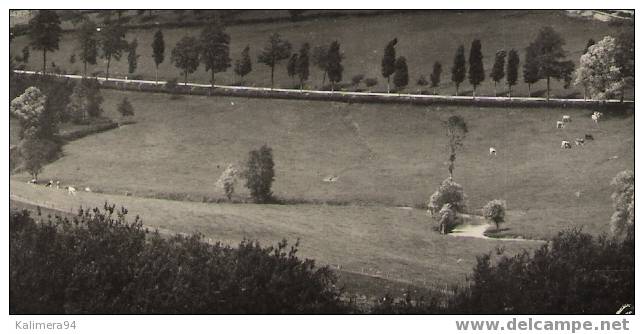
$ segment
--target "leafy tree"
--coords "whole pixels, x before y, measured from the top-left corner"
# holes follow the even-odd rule
[[[497,94],[497,85],[505,75],[504,69],[505,63],[506,52],[503,50],[498,50],[495,55],[495,60],[491,74],[491,77],[494,82],[495,90],[495,97]]]
[[[127,58],[128,62],[128,73],[132,74],[133,73],[135,72],[137,67],[137,63],[139,56],[137,53],[138,42],[136,38],[128,45],[128,54]]]
[[[448,148],[450,152],[449,161],[449,167],[448,167],[451,179],[453,176],[454,163],[456,158],[456,154],[457,150],[463,146],[463,141],[468,131],[467,125],[463,117],[456,115],[451,115],[446,123],[446,131],[448,138]]]
[[[47,97],[36,87],[29,87],[24,92],[24,93],[12,100],[10,106],[10,114],[19,120],[21,127],[20,137],[23,138],[26,131],[33,128],[36,133],[41,122],[41,119],[45,111],[46,101]]]
[[[476,90],[479,84],[484,81],[485,77],[483,62],[483,57],[481,49],[481,44],[480,40],[476,39],[472,41],[469,58],[469,80],[473,87],[473,96],[476,96]]]
[[[452,69],[452,82],[454,82],[456,89],[456,94],[458,97],[460,84],[465,80],[466,70],[466,65],[464,52],[464,46],[460,45],[457,49]]]
[[[274,72],[275,66],[285,59],[289,58],[291,54],[291,44],[287,41],[282,39],[280,35],[274,32],[270,37],[268,42],[260,52],[257,61],[268,66],[271,68],[271,88],[275,87],[274,86]]]
[[[30,52],[29,46],[25,46],[22,50],[22,56],[21,58],[22,62],[27,63],[29,62]]]
[[[547,101],[550,97],[550,82],[552,78],[559,80],[564,80],[567,87],[572,79],[571,74],[574,70],[574,64],[570,61],[565,61],[565,52],[563,49],[565,42],[563,39],[552,27],[547,26],[542,28],[536,38],[531,44],[536,54],[536,65],[538,69],[538,77],[546,79],[547,85]]]
[[[39,137],[28,135],[20,142],[20,155],[22,159],[23,166],[29,173],[32,178],[37,180],[46,162],[45,144]],[[30,133],[29,129],[26,133]]]
[[[634,194],[635,180],[634,173],[629,170],[625,170],[616,175],[611,182],[614,191],[611,196],[613,202],[613,206],[615,210],[611,218],[611,231],[615,237],[634,236],[635,213],[634,210]]]
[[[308,43],[304,43],[300,49],[298,60],[296,66],[297,67],[296,71],[298,75],[300,82],[300,89],[304,89],[304,83],[309,77],[309,58],[310,46]]]
[[[538,58],[537,52],[536,45],[531,44],[526,48],[525,59],[523,66],[523,74],[524,82],[528,84],[529,97],[531,95],[531,87],[534,83],[538,82],[541,78],[539,72],[539,66],[537,56]]]
[[[287,64],[287,73],[289,77],[293,79],[297,74],[297,69],[298,57],[299,57],[297,53],[293,53],[290,58]]]
[[[506,82],[508,86],[508,97],[511,97],[512,91],[512,87],[517,84],[518,76],[518,71],[520,59],[518,54],[516,50],[511,49],[508,54],[508,58],[506,70]]]
[[[430,75],[431,86],[433,89],[433,93],[435,96],[436,92],[436,88],[439,87],[441,81],[442,67],[441,63],[439,62],[435,62],[433,66],[433,70],[431,74]]]
[[[317,46],[313,49],[312,54],[312,60],[314,65],[323,71],[323,77],[322,86],[324,86],[326,78],[328,71],[328,55],[329,47],[324,45],[322,46]]]
[[[239,172],[233,164],[229,164],[220,177],[216,183],[217,187],[221,188],[224,192],[229,201],[230,201],[234,192],[237,179]]]
[[[396,67],[396,54],[395,45],[398,43],[397,38],[395,38],[386,44],[381,64],[381,72],[383,77],[387,79],[387,90],[390,94],[390,79],[391,75],[395,73]]]
[[[588,40],[583,53],[587,53],[590,47],[596,44],[596,41],[593,39],[591,38]]]
[[[96,65],[97,61],[98,53],[98,48],[97,27],[95,23],[90,20],[85,20],[78,30],[79,53],[79,57],[83,64],[83,77],[85,77],[87,73],[87,64]]]
[[[416,82],[417,86],[419,86],[419,94],[423,92],[422,91],[423,87],[427,86],[429,83],[424,75],[420,75],[417,81]]]
[[[195,72],[199,65],[200,46],[197,40],[193,37],[186,36],[177,42],[171,53],[171,61],[177,68],[181,70],[184,77],[184,82],[187,86],[188,79],[188,75]]]
[[[117,109],[122,116],[124,117],[133,116],[134,114],[134,109],[133,107],[127,98],[128,97],[124,97],[119,104],[118,103]]]
[[[505,221],[506,203],[502,200],[492,200],[485,205],[483,209],[484,217],[488,220],[493,222],[496,226],[496,230],[499,231],[499,225]]]
[[[396,61],[395,65],[394,80],[394,84],[396,88],[399,92],[403,89],[408,85],[409,81],[408,69],[405,57],[400,56]]]
[[[332,90],[333,92],[336,84],[342,80],[343,67],[341,63],[343,58],[343,56],[340,51],[340,45],[337,41],[333,41],[329,46],[328,57],[328,73],[329,79],[332,85]]]
[[[450,204],[451,208],[456,212],[464,212],[466,205],[466,197],[464,193],[463,188],[460,184],[456,183],[452,178],[447,178],[442,181],[438,189],[432,194],[428,203],[428,209],[432,215],[439,212],[446,204]]]
[[[211,84],[214,88],[215,77],[215,73],[224,72],[231,66],[231,61],[229,53],[230,36],[226,33],[221,25],[213,23],[205,26],[201,33],[200,39],[201,59],[205,66],[205,70],[211,72]]]
[[[67,113],[75,123],[82,123],[91,117],[99,117],[102,113],[101,105],[103,101],[98,82],[96,79],[90,79],[86,78],[78,82],[74,88],[68,104],[66,108]]]
[[[163,33],[161,30],[157,30],[154,36],[152,44],[152,57],[154,61],[155,65],[155,81],[158,85],[158,68],[161,63],[163,63],[165,56],[165,45]]]
[[[28,30],[31,46],[37,50],[42,50],[43,54],[43,75],[46,71],[47,57],[47,52],[53,52],[59,49],[59,43],[62,32],[60,25],[60,19],[55,10],[38,10],[36,14],[29,22],[29,30]]]
[[[244,174],[246,181],[245,185],[250,191],[253,200],[257,203],[266,203],[272,200],[272,193],[271,189],[275,174],[273,157],[271,148],[265,145],[263,145],[260,149],[250,151],[246,166],[246,170]]]
[[[607,36],[596,44],[590,47],[587,53],[581,56],[579,68],[576,71],[576,77],[575,84],[583,86],[585,95],[589,93],[593,99],[608,99],[616,96],[622,92],[624,88],[624,80],[617,63],[617,44],[615,39],[609,36]]]
[[[248,74],[252,71],[252,65],[249,53],[249,46],[247,45],[243,50],[241,55],[241,59],[236,60],[234,69],[235,73],[241,77],[243,79]]]
[[[123,52],[129,46],[125,38],[125,28],[117,22],[113,22],[108,24],[100,30],[100,43],[102,50],[102,58],[107,60],[106,69],[106,80],[109,80],[109,70],[112,59],[120,60]]]

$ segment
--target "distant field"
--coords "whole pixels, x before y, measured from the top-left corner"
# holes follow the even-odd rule
[[[567,226],[582,226],[590,232],[607,231],[607,223],[612,213],[609,183],[614,174],[634,166],[633,116],[607,117],[596,130],[587,110],[514,109],[355,104],[194,96],[172,101],[167,95],[104,90],[106,115],[116,118],[116,104],[126,95],[135,108],[137,123],[71,142],[64,147],[64,157],[45,167],[42,177],[110,193],[130,192],[135,196],[188,199],[194,201],[224,195],[213,185],[229,162],[242,167],[248,151],[266,143],[273,148],[276,166],[275,196],[298,201],[369,203],[389,206],[400,205],[422,207],[447,174],[447,154],[443,123],[450,115],[459,114],[465,118],[470,129],[463,151],[457,156],[455,179],[465,187],[470,209],[475,212],[491,199],[500,198],[508,201],[512,234],[535,238],[547,238]],[[559,148],[561,140],[572,140],[591,132],[597,140],[567,151]],[[563,113],[572,115],[573,122],[564,130],[554,128]],[[490,145],[498,149],[498,156],[492,158],[487,155]],[[249,195],[241,183],[236,187],[240,197]],[[338,176],[335,183],[323,182],[327,176]],[[27,175],[21,174],[18,179],[27,180]]]
[[[434,62],[439,61],[444,65],[440,93],[454,94],[450,71],[455,50],[459,44],[464,44],[468,53],[471,40],[478,38],[482,40],[485,66],[487,78],[480,88],[479,95],[494,95],[493,82],[488,78],[496,50],[514,48],[518,50],[523,62],[523,51],[542,26],[551,25],[565,38],[568,57],[577,63],[589,37],[598,40],[607,35],[616,35],[619,29],[604,22],[571,18],[565,15],[563,11],[515,11],[418,11],[360,18],[350,17],[309,19],[301,22],[286,22],[231,26],[228,30],[231,36],[231,58],[237,59],[245,46],[250,44],[254,70],[244,80],[249,85],[270,86],[270,68],[255,62],[258,52],[272,33],[277,32],[293,43],[296,52],[304,41],[314,45],[327,44],[334,40],[339,40],[345,56],[343,82],[348,83],[355,74],[378,78],[380,84],[374,90],[386,90],[386,82],[380,75],[380,64],[384,46],[391,39],[398,37],[397,54],[407,58],[410,75],[410,86],[407,91],[412,92],[417,90],[415,83],[420,73],[428,77]],[[136,74],[149,78],[154,78],[154,66],[151,56],[151,41],[155,30],[149,29],[130,30],[127,40],[138,39],[140,57]],[[166,45],[166,60],[160,67],[160,78],[165,79],[180,77],[180,72],[170,62],[170,52],[179,39],[187,35],[197,36],[201,28],[164,29]],[[69,73],[80,73],[83,65],[78,61],[72,65],[69,61],[71,54],[78,52],[74,33],[67,33],[62,37],[60,51],[48,54],[48,60]],[[292,87],[294,82],[287,76],[284,63],[276,68],[276,85],[283,87]],[[575,88],[564,90],[561,83],[554,82],[552,95],[564,97],[580,97],[580,91]],[[111,75],[122,77],[127,75],[127,60],[124,56],[119,62],[113,61],[110,70]],[[20,36],[13,41],[10,48],[12,54],[19,54],[28,41],[28,36]],[[312,67],[308,87],[315,88],[321,86],[322,72]],[[201,65],[197,72],[190,76],[191,81],[207,83],[211,78]],[[42,55],[33,50],[27,69],[39,69],[42,65]],[[228,72],[216,74],[216,82],[222,84],[233,83],[232,67]],[[514,90],[516,95],[528,95],[527,86],[521,82]],[[98,66],[89,66],[89,72],[105,70],[105,60],[100,60]],[[534,85],[533,91],[543,95],[545,81]],[[471,87],[467,80],[461,87],[462,94],[470,94]],[[270,15],[258,10],[247,15]]]

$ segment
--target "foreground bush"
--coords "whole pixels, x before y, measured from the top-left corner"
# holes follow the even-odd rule
[[[334,313],[345,312],[339,299],[339,292],[334,288],[335,277],[327,267],[316,268],[313,260],[301,260],[296,256],[297,246],[288,248],[285,240],[276,247],[262,247],[256,242],[242,241],[236,249],[218,243],[209,245],[198,235],[163,238],[160,234],[146,231],[138,218],[130,224],[125,220],[127,210],[118,211],[106,205],[104,210],[81,211],[72,221],[57,217],[44,222],[37,222],[26,212],[12,212],[10,216],[10,311],[14,314],[129,314],[298,313]]]

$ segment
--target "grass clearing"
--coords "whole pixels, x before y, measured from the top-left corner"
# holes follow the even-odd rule
[[[569,59],[577,63],[588,39],[600,40],[607,35],[617,36],[619,29],[604,22],[567,17],[564,10],[553,11],[537,10],[437,11],[412,11],[377,16],[359,17],[320,18],[297,22],[282,22],[232,26],[227,30],[231,36],[231,59],[238,59],[244,47],[250,44],[250,52],[254,70],[243,80],[251,86],[270,86],[270,68],[256,62],[259,51],[272,33],[279,33],[292,43],[296,52],[304,41],[314,45],[327,44],[337,39],[345,56],[343,82],[348,83],[353,76],[359,74],[378,79],[379,83],[373,90],[386,91],[386,80],[381,77],[380,64],[384,47],[389,40],[398,37],[397,55],[406,57],[411,80],[407,92],[417,92],[415,83],[421,73],[428,77],[434,62],[439,61],[444,65],[440,93],[453,95],[454,87],[450,80],[450,70],[457,46],[463,43],[468,53],[472,39],[481,39],[485,68],[488,74],[479,89],[478,95],[494,95],[494,85],[489,76],[496,50],[516,48],[523,62],[523,53],[529,42],[534,39],[540,27],[550,25],[564,37]],[[155,29],[134,29],[127,34],[126,39],[131,40],[137,37],[140,57],[136,74],[151,80],[155,77],[155,68],[151,56],[151,46]],[[164,29],[167,59],[159,66],[160,79],[181,78],[180,71],[170,63],[170,52],[178,40],[187,35],[198,36],[200,27]],[[82,73],[82,64],[78,61],[70,65],[71,54],[78,54],[74,33],[64,33],[61,39],[59,52],[48,53],[49,67],[52,62],[68,73]],[[294,87],[294,81],[287,76],[284,61],[275,71],[276,87]],[[111,61],[110,74],[120,77],[133,76],[128,73],[127,56],[118,61]],[[553,85],[553,96],[563,97],[582,96],[580,89],[563,89],[563,84],[555,81]],[[19,36],[11,44],[10,51],[12,55],[20,55],[21,50],[29,42],[27,36]],[[42,69],[42,53],[33,51],[26,69]],[[315,88],[321,86],[322,72],[312,67],[308,87]],[[188,80],[195,82],[209,83],[210,74],[205,73],[203,65]],[[227,72],[217,74],[215,81],[220,84],[234,83],[233,72],[231,67]],[[515,95],[528,95],[528,88],[519,77],[520,84],[513,89]],[[545,79],[533,86],[535,96],[545,94]],[[101,59],[96,66],[89,66],[88,72],[105,71],[105,61]],[[471,94],[470,83],[464,82],[461,88],[461,94]],[[633,97],[632,91],[626,97]]]

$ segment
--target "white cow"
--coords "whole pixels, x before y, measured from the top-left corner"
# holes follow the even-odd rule
[[[57,180],[56,183],[56,189],[60,189],[60,181]]]
[[[599,119],[603,116],[603,113],[595,111],[592,115],[591,117],[592,119],[598,127],[598,123]]]
[[[561,129],[559,128],[563,129],[565,126],[564,122],[561,121],[557,121],[556,126],[557,129]]]
[[[50,180],[46,185],[46,187],[53,187],[54,182],[52,181],[54,180]]]
[[[84,191],[85,189],[85,192],[92,192],[91,188],[89,187],[85,187]]]
[[[583,146],[585,142],[585,139],[583,138],[575,138],[575,144],[578,146]]]
[[[564,123],[569,122],[571,122],[571,117],[568,115],[563,115],[562,120]]]
[[[495,148],[494,147],[490,147],[489,150],[489,155],[493,155],[496,156],[497,152]]]
[[[571,149],[572,147],[571,143],[569,141],[565,141],[565,140],[561,142],[561,148],[564,149]]]
[[[26,182],[29,184],[36,184],[37,180],[36,179],[32,179]]]
[[[76,189],[74,187],[70,186],[68,186],[67,189],[69,195],[71,195],[75,196],[76,194]]]

